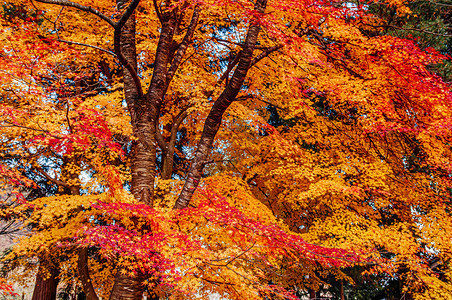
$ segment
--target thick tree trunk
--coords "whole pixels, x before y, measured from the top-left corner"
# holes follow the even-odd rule
[[[125,97],[132,120],[133,133],[137,139],[133,146],[131,191],[137,201],[153,206],[154,194],[154,187],[156,172],[156,155],[157,145],[156,134],[161,104],[170,82],[179,65],[194,32],[200,12],[196,8],[186,35],[180,45],[175,48],[173,39],[178,22],[179,14],[177,9],[162,9],[163,13],[159,14],[162,27],[156,53],[152,78],[147,92],[144,96],[136,73],[137,63],[135,41],[135,17],[133,13],[118,33],[119,28],[115,28],[115,51],[122,62],[124,67],[124,83]],[[142,299],[143,287],[142,282],[146,279],[144,275],[130,275],[125,269],[119,268],[110,299]],[[121,10],[128,2],[124,0],[118,0],[117,5]],[[118,34],[119,36],[119,48],[118,45]]]
[[[151,111],[139,89],[134,79],[137,69],[136,41],[135,36],[136,31],[135,18],[135,13],[133,13],[122,28],[120,38],[120,50],[123,57],[132,67],[135,73],[134,75],[126,68],[123,69],[124,74],[123,78],[125,99],[131,116],[134,135],[139,138],[133,145],[133,153],[131,169],[132,173],[131,192],[138,201],[151,205],[153,200],[153,192],[155,176],[155,158],[156,152],[155,137],[155,126],[152,125],[151,118]],[[119,9],[123,9],[128,1],[120,0],[117,3]]]
[[[57,289],[58,284],[59,280],[58,276],[59,274],[59,268],[56,266],[45,266],[44,262],[45,261],[41,260],[37,275],[36,276],[36,281],[33,293],[31,300],[52,300],[56,299]]]
[[[110,300],[140,300],[143,298],[144,288],[143,281],[146,279],[144,275],[138,274],[130,274],[124,273],[117,276],[111,293]],[[117,271],[121,273],[125,271],[123,268]]]
[[[311,289],[309,289],[309,299],[312,300],[317,300],[317,292],[315,290]]]
[[[256,45],[260,30],[260,26],[256,23],[252,22],[248,30],[242,53],[236,69],[229,83],[214,104],[206,120],[201,137],[184,186],[175,205],[175,209],[181,209],[187,207],[201,179],[204,167],[211,150],[212,144],[221,124],[223,114],[235,99],[239,92],[242,86],[252,62],[254,49]],[[255,10],[261,13],[265,11],[267,0],[258,0],[255,4]]]
[[[131,168],[132,174],[131,191],[137,200],[147,204],[152,205],[154,177],[149,170],[155,169],[155,156],[152,145],[152,135],[154,130],[147,119],[145,108],[141,106],[143,101],[143,97],[133,77],[137,74],[132,74],[125,66],[123,69],[124,74],[123,77],[125,98],[131,118],[134,134],[139,138],[132,144],[132,157]],[[114,285],[110,296],[110,300],[135,300],[142,299],[144,290],[142,283],[145,278],[142,276],[130,276],[126,269],[120,267],[116,276]],[[137,69],[137,62],[135,36],[135,13],[133,13],[121,29],[119,48],[122,56],[132,67],[135,73]],[[127,5],[127,1],[123,0],[118,0],[117,5],[119,9],[123,9]],[[145,140],[149,144],[144,144]]]
[[[148,92],[145,96],[141,95],[137,86],[130,71],[124,68],[124,83],[125,97],[132,120],[133,131],[138,140],[133,145],[131,192],[138,201],[152,206],[154,197],[154,186],[156,171],[156,152],[157,146],[156,137],[156,130],[159,113],[159,109],[165,90],[167,68],[169,61],[169,55],[171,48],[176,20],[174,13],[166,13],[163,17],[162,28],[156,55],[153,74]],[[141,299],[144,291],[144,275],[132,275],[123,268],[119,268],[110,298],[112,300]],[[135,18],[133,13],[121,30],[120,43],[121,54],[136,71]],[[121,0],[117,2],[119,8],[127,3]]]

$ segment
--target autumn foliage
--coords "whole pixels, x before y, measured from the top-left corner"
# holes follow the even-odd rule
[[[32,300],[56,298],[56,285],[80,288],[88,299],[142,299],[143,292],[151,299],[207,299],[212,292],[228,299],[296,299],[323,289],[333,290],[335,284],[349,284],[352,291],[361,281],[387,292],[390,282],[397,281],[397,294],[416,299],[447,299],[451,298],[452,219],[450,215],[451,186],[452,96],[448,83],[434,70],[449,57],[431,47],[422,49],[418,41],[384,34],[385,19],[376,13],[379,4],[394,11],[400,18],[412,16],[404,1],[368,2],[342,2],[318,0],[115,1],[19,0],[3,2],[1,17],[0,140],[0,180],[10,195],[3,196],[1,218],[18,221],[31,231],[4,258],[8,276],[16,282],[35,275],[37,284]],[[0,282],[0,288],[10,294],[9,286]]]

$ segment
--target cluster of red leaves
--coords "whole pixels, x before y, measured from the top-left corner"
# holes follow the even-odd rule
[[[161,251],[170,245],[178,245],[176,251],[181,255],[189,251],[200,248],[201,244],[195,241],[187,234],[177,230],[177,221],[154,209],[144,204],[112,203],[100,203],[91,206],[101,212],[100,218],[107,218],[112,224],[85,228],[80,233],[79,240],[81,244],[99,247],[102,254],[108,258],[116,256],[121,257],[120,263],[132,273],[141,272],[157,277],[169,286],[171,281],[179,279],[181,275],[171,256]]]
[[[121,156],[123,156],[123,152],[120,145],[113,141],[112,134],[108,127],[104,117],[100,113],[93,109],[89,109],[82,106],[71,113],[73,115],[69,121],[68,128],[62,131],[56,132],[49,132],[39,135],[34,138],[33,142],[42,145],[46,145],[58,152],[69,155],[73,152],[75,147],[79,148],[86,149],[96,146],[101,149],[104,148],[108,148],[112,152],[116,153]]]
[[[26,88],[27,93],[32,94],[42,95],[42,90],[33,88],[35,82],[43,83],[42,87],[48,85],[48,79],[52,80],[57,74],[54,62],[51,58],[60,53],[77,53],[63,43],[58,42],[53,36],[44,37],[40,32],[36,23],[32,21],[26,21],[15,24],[17,27],[13,35],[8,35],[8,43],[2,45],[0,60],[0,65],[2,68],[2,74],[1,81],[14,81],[17,83],[22,83]],[[2,29],[2,33],[8,34],[8,31]]]
[[[0,112],[4,113],[2,122],[7,126],[22,128],[36,134],[24,141],[24,145],[33,151],[45,148],[52,149],[54,152],[69,156],[76,150],[86,151],[90,148],[91,152],[85,153],[96,153],[101,157],[115,157],[124,158],[124,153],[119,143],[113,141],[113,135],[109,128],[104,116],[96,110],[81,106],[71,112],[67,119],[67,124],[61,124],[58,126],[53,126],[41,127],[41,125],[28,122],[33,116],[32,112],[5,106],[0,108]],[[89,160],[108,182],[109,188],[113,191],[122,189],[122,183],[119,177],[117,170],[108,164],[108,160],[99,158]],[[13,186],[31,187],[35,186],[34,182],[22,176],[19,172],[0,165],[0,174]]]
[[[1,296],[7,298],[5,297],[12,296],[10,297],[18,296],[18,294],[14,292],[12,285],[7,282],[6,279],[0,277],[0,294]]]
[[[0,177],[7,179],[9,184],[13,186],[30,188],[35,187],[35,183],[33,181],[22,175],[16,170],[8,168],[1,164],[0,165]]]
[[[97,219],[109,220],[109,225],[86,227],[80,233],[78,240],[80,244],[100,247],[102,254],[107,257],[118,256],[123,265],[132,272],[144,272],[158,279],[163,286],[172,287],[176,281],[196,270],[183,269],[184,264],[179,260],[195,261],[200,265],[213,263],[221,268],[215,255],[215,246],[209,245],[209,240],[194,228],[218,228],[220,234],[229,233],[224,239],[232,247],[242,249],[242,254],[271,267],[279,257],[292,258],[294,262],[315,262],[327,267],[341,267],[362,262],[362,257],[354,252],[338,249],[326,248],[305,242],[299,235],[286,232],[276,224],[267,224],[249,217],[228,203],[226,199],[207,191],[201,191],[199,195],[200,200],[198,206],[164,213],[143,204],[111,203],[99,203],[92,205]],[[261,291],[268,293],[285,290],[275,286],[264,286]]]
[[[365,60],[382,66],[386,66],[387,80],[386,86],[390,89],[395,90],[397,94],[385,101],[379,101],[375,119],[385,121],[375,123],[372,130],[383,132],[391,131],[410,132],[418,133],[425,130],[429,130],[431,126],[435,126],[438,120],[443,121],[450,114],[443,109],[450,107],[452,103],[452,95],[447,84],[438,76],[428,70],[429,65],[438,63],[447,58],[433,49],[421,50],[415,41],[387,36],[382,36],[371,41],[373,49],[366,55]],[[365,71],[372,73],[371,69]]]
[[[299,235],[284,231],[281,227],[276,224],[265,224],[258,220],[252,219],[235,207],[230,205],[226,199],[219,196],[208,191],[201,191],[202,197],[198,207],[194,208],[188,208],[177,212],[179,220],[188,220],[195,216],[205,218],[209,223],[217,225],[230,232],[230,238],[235,244],[240,245],[244,249],[249,248],[250,237],[259,239],[259,243],[267,246],[266,254],[275,257],[282,255],[289,257],[303,257],[307,260],[314,261],[328,267],[338,267],[360,262],[361,257],[355,253],[341,249],[332,249],[319,246],[305,242]]]
[[[11,88],[10,99],[5,96],[5,103],[0,104],[0,112],[3,117],[0,123],[6,127],[19,128],[27,132],[22,137],[27,140],[20,141],[33,153],[47,149],[65,156],[70,156],[75,150],[82,151],[92,156],[98,155],[99,159],[95,161],[91,158],[87,158],[108,182],[112,189],[121,189],[121,182],[115,168],[108,165],[106,157],[123,157],[123,152],[119,144],[114,142],[112,134],[104,117],[100,112],[83,106],[83,98],[77,96],[78,92],[72,81],[81,80],[86,73],[75,73],[59,68],[53,57],[61,53],[65,53],[69,60],[78,57],[78,52],[72,49],[66,44],[58,42],[54,37],[41,35],[37,23],[38,13],[36,17],[28,17],[13,23],[17,30],[9,39],[9,43],[5,44],[0,54],[0,66],[3,71],[0,79],[0,83]],[[30,187],[33,183],[30,181],[25,183],[19,174],[2,167],[0,174],[9,180],[11,184]],[[57,116],[44,119],[41,117],[47,114]],[[16,98],[20,89],[21,97]]]
[[[10,193],[15,196],[15,201],[21,204],[26,203],[25,198],[21,191],[22,188],[35,188],[36,186],[35,182],[34,182],[21,174],[16,170],[12,169],[0,164],[0,178],[6,181],[8,185],[12,188]],[[1,204],[3,203],[3,199],[0,203]]]

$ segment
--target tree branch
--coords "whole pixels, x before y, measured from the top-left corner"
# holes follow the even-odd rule
[[[154,7],[158,18],[160,22],[160,24],[163,24],[162,16],[159,8],[157,4],[157,0],[153,0]]]
[[[87,300],[99,300],[92,283],[89,272],[88,263],[88,248],[86,247],[81,247],[78,251],[78,259],[77,263],[78,273],[82,286],[84,292]]]
[[[169,145],[170,147],[174,147],[175,145],[177,134],[179,128],[181,124],[185,119],[188,115],[187,111],[185,110],[181,113],[180,113],[176,119],[176,121],[172,124],[170,140]]]
[[[115,22],[97,10],[91,7],[82,5],[77,3],[66,0],[35,0],[42,3],[73,7],[78,9],[84,11],[91,13],[97,16],[105,21],[114,28],[114,52],[122,66],[127,69],[130,73],[138,91],[140,97],[144,96],[143,95],[143,91],[141,86],[141,82],[135,69],[124,57],[121,52],[120,44],[121,30],[122,28],[133,13],[141,0],[133,0],[129,6],[125,10],[118,22]],[[108,53],[110,52],[104,51]]]
[[[109,50],[96,46],[83,43],[76,42],[72,41],[65,40],[58,38],[57,41],[65,43],[70,44],[96,49],[109,54],[116,57],[118,56],[113,52]]]
[[[140,1],[141,0],[133,0],[131,3],[124,12],[121,17],[119,21],[114,24],[115,32],[117,29],[121,30],[122,28],[133,13],[138,5]]]
[[[200,11],[197,5],[194,9],[191,21],[186,33],[180,45],[177,50],[172,63],[167,73],[166,80],[166,87],[167,89],[175,73],[178,68],[183,57],[188,47],[188,46],[192,39],[199,19],[199,15]]]
[[[189,106],[184,109],[175,117],[175,121],[173,123],[171,127],[170,141],[168,142],[165,141],[159,129],[157,127],[156,132],[156,139],[159,146],[165,154],[169,151],[169,149],[174,147],[175,146],[176,136],[177,133],[181,123],[183,122],[188,115],[187,110]]]
[[[49,4],[53,4],[63,6],[73,7],[83,11],[85,11],[93,14],[105,21],[114,28],[116,26],[115,22],[99,11],[91,7],[82,5],[77,3],[66,0],[36,0],[37,2]]]
[[[205,94],[207,98],[211,97],[214,92],[216,87],[222,83],[225,79],[229,77],[229,75],[232,70],[238,63],[240,59],[242,51],[240,51],[236,56],[232,62],[233,63],[228,64],[228,66],[227,68],[220,78],[216,83],[212,90],[208,92]]]
[[[192,197],[201,180],[205,162],[210,154],[214,139],[221,125],[223,115],[226,110],[236,98],[244,82],[251,65],[255,48],[261,28],[258,22],[250,22],[241,56],[230,81],[213,105],[206,119],[201,137],[196,150],[183,188],[174,206],[175,209],[182,209],[188,207]],[[263,15],[267,4],[267,0],[256,0],[255,5],[255,10]]]
[[[266,49],[258,55],[251,61],[250,66],[253,66],[261,60],[266,57],[273,52],[278,50],[282,48],[284,46],[280,45],[275,45],[277,46],[273,46]]]
[[[48,180],[57,185],[62,186],[68,188],[72,187],[71,186],[65,182],[62,181],[54,178],[50,176],[47,172],[46,172],[41,168],[39,167],[35,169]]]
[[[164,139],[159,129],[157,127],[156,132],[156,139],[159,146],[164,153],[166,153],[167,152],[168,144]]]
[[[122,66],[128,70],[132,77],[135,85],[137,89],[138,95],[141,99],[143,97],[144,93],[141,85],[141,81],[135,69],[130,63],[123,55],[121,51],[120,43],[121,35],[121,28],[119,27],[115,27],[114,36],[114,46],[115,52]]]

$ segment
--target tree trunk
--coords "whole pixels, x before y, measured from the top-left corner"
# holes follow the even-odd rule
[[[137,74],[132,74],[128,69],[123,66],[123,77],[125,98],[131,118],[134,134],[139,138],[132,145],[132,157],[131,168],[132,174],[131,191],[137,200],[152,205],[154,179],[152,174],[149,174],[149,169],[155,168],[155,159],[149,145],[145,145],[143,141],[148,141],[149,135],[152,135],[152,129],[149,133],[150,126],[145,114],[147,113],[138,110],[144,108],[139,106],[143,100],[143,95],[139,92],[139,88],[133,78]],[[139,276],[130,276],[125,268],[119,267],[111,293],[110,300],[136,300],[141,299],[144,291],[144,286],[142,286],[143,278]],[[133,13],[122,28],[119,40],[120,42],[119,48],[122,56],[132,67],[136,73],[137,67],[137,62],[135,36],[135,13]],[[127,1],[123,0],[117,0],[118,9],[122,9],[127,5]]]
[[[344,284],[342,278],[340,281],[340,300],[345,300],[344,288]]]
[[[93,286],[92,283],[89,273],[88,262],[88,248],[84,247],[86,248],[80,248],[79,251],[78,266],[77,264],[79,278],[82,284],[82,287],[85,294],[87,300],[98,300],[98,298]]]
[[[115,28],[115,52],[122,61],[124,72],[124,82],[125,98],[132,121],[133,133],[137,139],[132,146],[133,155],[131,165],[132,172],[131,191],[137,201],[153,206],[154,194],[154,186],[156,174],[156,157],[157,145],[156,134],[161,105],[163,101],[163,97],[167,90],[171,79],[178,67],[193,33],[200,13],[195,9],[193,14],[192,21],[181,44],[175,49],[173,40],[179,17],[177,9],[164,8],[159,16],[162,26],[159,41],[157,47],[152,78],[146,95],[144,95],[136,73],[137,65],[135,38],[135,14],[131,15],[122,28]],[[144,288],[143,283],[145,275],[132,275],[123,268],[119,268],[110,299],[132,299],[141,300]],[[124,0],[117,0],[118,9],[122,9],[128,2]]]
[[[145,280],[145,276],[140,274],[132,274],[122,273],[126,270],[120,269],[117,276],[111,293],[110,300],[141,300],[143,297],[144,288],[143,281]]]
[[[309,299],[312,300],[316,300],[317,296],[316,298],[316,291],[312,289],[309,289]]]
[[[59,274],[59,268],[56,266],[45,266],[44,259],[40,259],[40,265],[36,277],[36,281],[33,293],[31,300],[52,300],[56,299],[57,289],[58,284],[59,280],[58,276]]]
[[[131,166],[132,172],[131,191],[137,201],[153,206],[155,177],[156,173],[156,126],[159,114],[159,106],[162,100],[170,47],[173,39],[175,20],[167,19],[162,25],[161,35],[157,49],[153,76],[147,95],[143,95],[135,80],[136,73],[131,75],[131,71],[137,72],[137,63],[135,39],[135,14],[132,14],[121,30],[119,41],[119,52],[132,67],[133,71],[124,67],[124,86],[125,98],[132,121],[133,133],[137,139],[132,146],[132,159]],[[144,275],[131,274],[125,268],[120,267],[116,276],[110,299],[115,300],[137,300],[142,299],[144,290]],[[118,0],[117,5],[120,10],[128,3],[123,0]]]
[[[132,163],[131,170],[132,172],[131,191],[137,200],[152,206],[155,175],[155,155],[156,150],[155,139],[155,127],[151,121],[151,111],[139,89],[142,88],[136,86],[134,79],[136,75],[137,65],[136,44],[135,33],[136,35],[135,13],[133,13],[127,21],[121,30],[120,40],[120,51],[125,60],[131,65],[135,74],[132,74],[127,68],[123,68],[124,75],[123,76],[125,98],[131,118],[134,134],[138,139],[132,146]],[[123,0],[117,0],[118,9],[123,9],[127,2]]]

